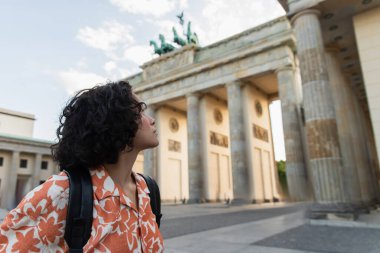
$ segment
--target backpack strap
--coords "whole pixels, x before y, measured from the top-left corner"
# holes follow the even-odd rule
[[[161,201],[159,188],[155,180],[149,176],[146,176],[140,173],[137,173],[141,176],[142,176],[147,184],[148,188],[150,192],[149,195],[150,199],[150,203],[152,210],[153,213],[156,217],[156,222],[159,228],[160,226],[160,222],[162,217],[161,210]]]
[[[64,238],[69,247],[69,253],[79,253],[83,252],[83,248],[91,236],[91,230],[93,218],[93,192],[91,176],[88,170],[80,168],[74,169],[64,169],[69,178],[70,188],[65,230]]]

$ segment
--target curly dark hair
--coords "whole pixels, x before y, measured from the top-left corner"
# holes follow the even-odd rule
[[[61,170],[68,168],[86,168],[91,169],[99,166],[105,163],[116,163],[120,152],[124,150],[130,151],[133,147],[133,141],[139,126],[141,119],[141,113],[146,107],[145,103],[138,101],[132,92],[132,89],[129,83],[125,81],[119,81],[79,91],[66,105],[59,119],[60,124],[56,132],[59,141],[51,146],[53,158],[59,165]]]

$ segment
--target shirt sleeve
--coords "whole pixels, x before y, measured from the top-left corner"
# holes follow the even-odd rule
[[[0,252],[39,252],[47,248],[51,249],[51,245],[64,245],[64,229],[68,200],[69,183],[66,174],[62,173],[59,175],[55,175],[50,178],[44,183],[27,194],[17,207],[8,213],[0,227]],[[59,253],[59,248],[56,248]]]

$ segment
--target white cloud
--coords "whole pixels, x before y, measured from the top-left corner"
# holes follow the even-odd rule
[[[170,20],[155,20],[152,22],[153,21],[148,21],[150,22],[158,28],[157,30],[156,37],[152,39],[155,40],[159,45],[160,43],[158,38],[159,34],[163,34],[166,40],[166,42],[168,42],[174,45],[173,41],[174,37],[172,29],[174,26],[181,37],[182,35],[182,30],[181,26],[177,23]]]
[[[76,64],[77,67],[81,69],[87,69],[88,67],[88,66],[87,62],[85,58],[83,58],[79,60]]]
[[[74,69],[70,69],[65,71],[61,71],[57,73],[57,76],[59,80],[64,87],[67,93],[71,95],[78,91],[82,89],[90,88],[98,84],[102,84],[106,82],[107,80],[106,78],[97,74],[90,72],[85,72]]]
[[[104,68],[107,73],[109,73],[117,68],[117,66],[115,62],[113,61],[109,61],[105,63]]]
[[[109,61],[105,63],[103,67],[106,72],[108,77],[112,80],[115,81],[124,78],[129,75],[129,71],[125,68],[119,66],[121,65],[113,61]]]
[[[189,8],[188,7],[188,1],[186,0],[179,0],[179,9],[182,10]]]
[[[217,41],[263,23],[286,14],[278,2],[274,0],[241,0],[237,1],[223,0],[207,0],[206,6],[203,9],[202,15],[206,20],[206,24],[199,28],[199,26],[192,30],[197,32],[202,44],[209,44]]]
[[[120,10],[131,13],[136,14],[149,15],[157,17],[163,16],[163,15],[168,13],[173,10],[178,6],[182,9],[187,7],[187,0],[110,0],[111,4],[112,4],[120,8]]]
[[[142,45],[137,45],[126,49],[124,53],[125,60],[126,59],[127,59],[135,63],[140,66],[141,65],[144,63],[153,59],[153,51],[151,47]]]
[[[90,47],[102,50],[107,54],[111,54],[112,55],[114,51],[122,47],[130,46],[135,40],[131,33],[133,29],[130,25],[121,24],[115,21],[105,21],[100,28],[85,27],[80,29],[77,35],[77,37],[81,42]]]

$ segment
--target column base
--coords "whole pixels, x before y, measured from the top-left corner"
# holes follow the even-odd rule
[[[195,198],[193,199],[189,199],[184,202],[187,204],[197,204],[206,203],[206,200],[205,199],[201,199]]]
[[[253,204],[258,204],[269,203],[272,201],[268,199],[254,199],[250,202]]]
[[[370,208],[374,208],[375,209],[380,206],[380,201],[375,198],[369,203]]]
[[[308,218],[313,219],[329,219],[333,217],[349,220],[357,220],[359,214],[364,212],[363,211],[367,209],[361,204],[347,203],[328,203],[330,204],[313,203],[307,212]]]
[[[361,209],[359,211],[360,214],[368,214],[372,211],[370,210],[377,210],[380,206],[379,202],[376,201],[376,200],[372,200],[370,201],[366,201],[361,203]]]
[[[254,203],[252,201],[252,200],[240,198],[234,198],[236,199],[232,199],[230,203],[230,205],[237,205],[235,206],[241,205],[245,205]]]
[[[272,203],[276,202],[280,202],[280,199],[276,198],[268,199],[247,199],[237,198],[239,199],[234,199],[229,202],[227,202],[231,204],[232,205],[238,205],[255,204]]]

